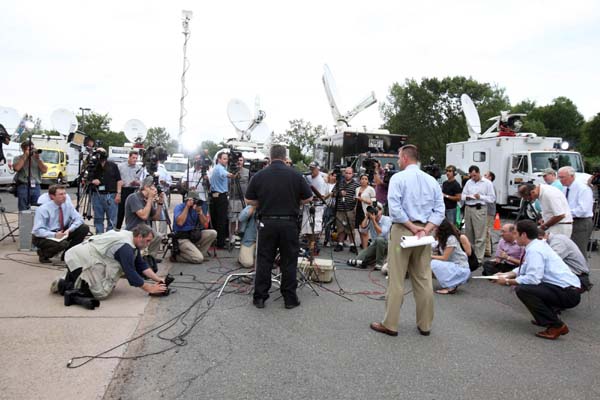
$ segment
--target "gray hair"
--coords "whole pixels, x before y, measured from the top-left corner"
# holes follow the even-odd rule
[[[574,177],[576,173],[576,172],[574,168],[570,166],[564,166],[566,167],[561,167],[559,170],[559,172],[564,171],[562,172],[566,172],[569,176]]]
[[[133,228],[132,233],[134,237],[139,236],[141,235],[143,239],[144,238],[148,237],[150,235],[154,235],[152,228],[148,225],[144,223],[141,223],[137,225],[137,226]]]
[[[518,187],[518,192],[519,192],[521,196],[530,196],[531,192],[536,188],[536,185],[529,183],[525,183],[527,184],[523,184]]]
[[[270,156],[271,160],[277,159],[278,160],[285,160],[286,158],[286,148],[282,145],[276,144],[272,146],[270,150]]]

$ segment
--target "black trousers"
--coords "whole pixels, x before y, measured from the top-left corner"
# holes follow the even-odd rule
[[[210,205],[210,214],[213,227],[217,232],[217,247],[225,247],[225,240],[228,236],[228,219],[227,215],[228,211],[228,205],[229,205],[226,193],[221,193],[215,198],[211,192]]]
[[[560,327],[563,323],[558,316],[556,310],[567,309],[572,308],[578,305],[580,301],[580,294],[578,290],[572,287],[564,288],[547,283],[541,283],[538,285],[518,285],[515,290],[517,296],[528,309],[536,320],[538,324],[548,327]]]
[[[483,263],[483,270],[482,275],[486,276],[493,275],[500,272],[507,272],[511,271],[517,267],[514,265],[502,262],[498,263],[493,261],[489,260]]]
[[[281,286],[280,290],[286,304],[295,304],[298,300],[296,293],[297,286],[296,273],[299,249],[298,228],[295,220],[263,220],[264,227],[260,228],[258,234],[257,262],[255,282],[254,299],[268,299],[271,285],[271,271],[273,267],[278,248],[280,255]]]
[[[70,233],[68,238],[59,242],[44,238],[39,238],[32,235],[32,243],[36,246],[43,257],[50,258],[63,251],[65,251],[83,242],[83,241],[89,232],[89,227],[83,223],[77,229]]]
[[[121,200],[119,204],[118,205],[118,214],[117,218],[116,229],[121,229],[121,227],[123,223],[125,215],[125,202],[127,198],[128,197],[136,191],[138,189],[135,187],[123,187],[121,193]]]

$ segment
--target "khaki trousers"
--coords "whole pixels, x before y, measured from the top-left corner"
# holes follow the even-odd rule
[[[478,260],[479,264],[483,263],[485,248],[486,244],[485,244],[487,225],[487,207],[484,204],[479,210],[476,208],[467,206],[465,213],[465,233],[475,251],[475,254]]]
[[[198,264],[202,263],[204,260],[204,255],[210,246],[215,240],[217,236],[217,232],[214,230],[207,229],[202,231],[201,239],[195,243],[188,239],[179,239],[179,245],[180,253],[176,257],[176,261],[180,262]]]
[[[239,257],[238,260],[241,265],[245,268],[253,268],[254,266],[255,251],[256,247],[256,243],[252,243],[249,247],[243,244],[240,247]]]
[[[409,230],[400,224],[393,224],[388,249],[388,286],[386,294],[386,310],[383,325],[390,330],[397,331],[400,317],[400,311],[404,298],[404,283],[407,270],[411,280],[416,307],[416,324],[422,331],[431,331],[434,314],[434,307],[431,262],[431,245],[408,248],[403,248],[399,245],[401,236],[414,236]]]

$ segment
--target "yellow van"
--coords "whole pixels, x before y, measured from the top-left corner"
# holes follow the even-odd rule
[[[47,172],[42,175],[42,185],[49,185],[59,183],[67,183],[67,172],[68,158],[65,152],[62,150],[51,148],[37,147],[43,151],[40,156],[43,162],[47,165],[48,169]]]

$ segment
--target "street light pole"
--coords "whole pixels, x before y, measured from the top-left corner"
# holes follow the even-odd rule
[[[79,109],[81,112],[81,130],[85,135],[85,112],[88,112],[92,110],[89,108],[85,108],[79,107]]]

